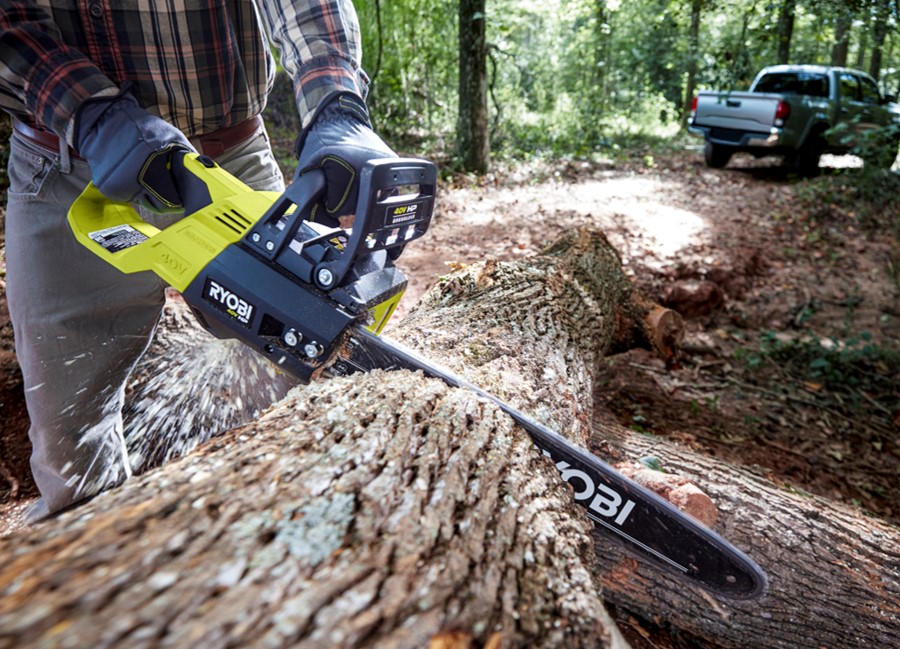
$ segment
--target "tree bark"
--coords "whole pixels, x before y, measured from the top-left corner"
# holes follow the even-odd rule
[[[483,174],[487,172],[490,158],[489,127],[487,104],[487,57],[485,7],[485,0],[462,0],[459,4],[459,74],[457,148],[458,156],[465,170]]]
[[[838,13],[835,24],[835,30],[834,41],[831,54],[831,65],[836,66],[846,66],[848,59],[853,15],[852,17],[851,9],[841,6],[834,8]]]
[[[605,599],[631,611],[641,611],[704,646],[725,649],[805,649],[900,646],[900,532],[897,528],[826,499],[783,489],[760,474],[687,451],[666,440],[630,434],[595,420],[598,439],[618,446],[627,457],[640,457],[649,454],[664,458],[664,469],[693,479],[718,506],[718,531],[756,560],[768,574],[769,590],[762,599],[750,602],[718,602],[699,590],[685,588],[667,577],[638,565],[615,549],[602,557]]]
[[[685,127],[690,116],[692,102],[695,95],[698,66],[698,62],[700,58],[700,41],[699,37],[702,13],[703,0],[691,0],[691,17],[688,37],[689,49],[687,68],[687,74],[685,94],[683,105],[682,123]]]
[[[755,602],[719,601],[622,554],[612,546],[596,559],[584,514],[572,503],[569,488],[506,416],[468,393],[409,372],[381,372],[322,382],[294,391],[255,422],[214,439],[188,457],[148,473],[32,531],[0,541],[0,648],[71,644],[75,646],[285,646],[398,647],[449,646],[626,647],[602,605],[600,587],[608,601],[711,647],[807,647],[896,646],[900,639],[900,537],[896,529],[822,500],[784,491],[761,476],[612,425],[594,408],[592,372],[605,355],[640,344],[667,355],[677,346],[681,324],[638,295],[622,273],[619,258],[600,234],[571,232],[536,258],[517,262],[482,262],[445,277],[391,334],[576,441],[617,459],[645,455],[650,445],[667,470],[683,472],[711,495],[719,510],[715,528],[761,563],[771,579],[768,595]]]
[[[780,11],[777,32],[778,44],[777,63],[782,64],[789,64],[790,52],[795,20],[796,0],[783,0]]]

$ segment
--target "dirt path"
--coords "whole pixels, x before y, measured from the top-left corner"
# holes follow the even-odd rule
[[[399,262],[412,280],[405,305],[412,305],[421,291],[449,269],[485,257],[508,259],[535,254],[564,230],[588,225],[605,231],[637,284],[651,297],[684,313],[687,321],[686,352],[678,368],[668,369],[645,353],[633,352],[610,359],[598,382],[597,406],[625,425],[651,435],[667,435],[728,460],[749,465],[791,488],[812,492],[863,507],[870,512],[900,522],[900,445],[900,282],[898,245],[886,228],[872,231],[864,223],[878,217],[832,201],[826,192],[847,182],[836,170],[853,164],[855,159],[827,157],[823,179],[797,181],[773,164],[739,157],[725,171],[706,170],[698,154],[673,154],[652,164],[570,165],[497,175],[490,183],[444,188],[430,234],[403,254]]]
[[[900,520],[900,451],[897,434],[900,429],[900,276],[897,243],[884,231],[874,234],[862,227],[860,213],[829,203],[816,181],[795,181],[777,167],[748,159],[736,159],[727,170],[706,170],[700,155],[692,152],[628,163],[519,168],[513,173],[498,173],[478,185],[465,178],[442,185],[435,222],[428,235],[405,251],[399,262],[411,280],[400,318],[426,288],[457,265],[487,257],[510,259],[535,254],[568,228],[591,226],[603,230],[620,252],[625,267],[646,294],[685,313],[687,321],[686,352],[678,368],[669,369],[637,351],[610,359],[598,382],[597,406],[625,425],[652,435],[666,435],[730,460],[750,464],[785,485],[842,500],[896,521]],[[22,441],[22,414],[13,364],[0,363],[6,387],[1,400],[5,421],[0,443],[0,535],[18,528],[22,508],[35,496],[22,463],[28,452]]]

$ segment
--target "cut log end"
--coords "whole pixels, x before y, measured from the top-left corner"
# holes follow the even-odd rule
[[[677,312],[651,302],[636,293],[630,301],[625,303],[616,311],[616,329],[610,341],[606,354],[615,354],[638,348],[652,351],[670,367],[675,366],[681,353],[681,346],[684,336],[684,321]]]
[[[669,365],[677,360],[684,337],[684,324],[681,316],[676,312],[658,305],[653,305],[645,318],[645,322],[652,349]]]
[[[614,466],[619,472],[662,497],[680,510],[696,519],[704,525],[711,528],[715,525],[718,517],[718,510],[712,499],[688,478],[682,475],[666,473],[631,463],[620,463]]]

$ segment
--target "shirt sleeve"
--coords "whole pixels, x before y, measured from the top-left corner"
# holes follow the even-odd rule
[[[74,114],[84,100],[97,95],[113,94],[118,91],[117,86],[80,52],[62,43],[57,28],[48,14],[33,2],[18,0],[0,0],[0,107],[20,117],[33,121],[36,125],[54,132],[72,145],[74,137]]]
[[[302,127],[308,126],[320,101],[336,92],[349,91],[365,98],[368,80],[361,68],[361,41],[358,19],[352,0],[264,0],[261,4],[269,36],[280,51],[282,66],[293,81]]]

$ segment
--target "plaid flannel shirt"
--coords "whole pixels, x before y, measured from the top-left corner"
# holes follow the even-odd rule
[[[190,137],[234,125],[262,112],[274,73],[274,64],[265,32],[280,51],[282,65],[294,81],[302,124],[306,127],[320,101],[335,91],[347,90],[365,97],[366,78],[360,67],[361,55],[359,25],[351,0],[0,0],[0,109],[74,142],[74,116],[81,103],[91,97],[117,94],[125,83],[144,108],[173,124]]]

